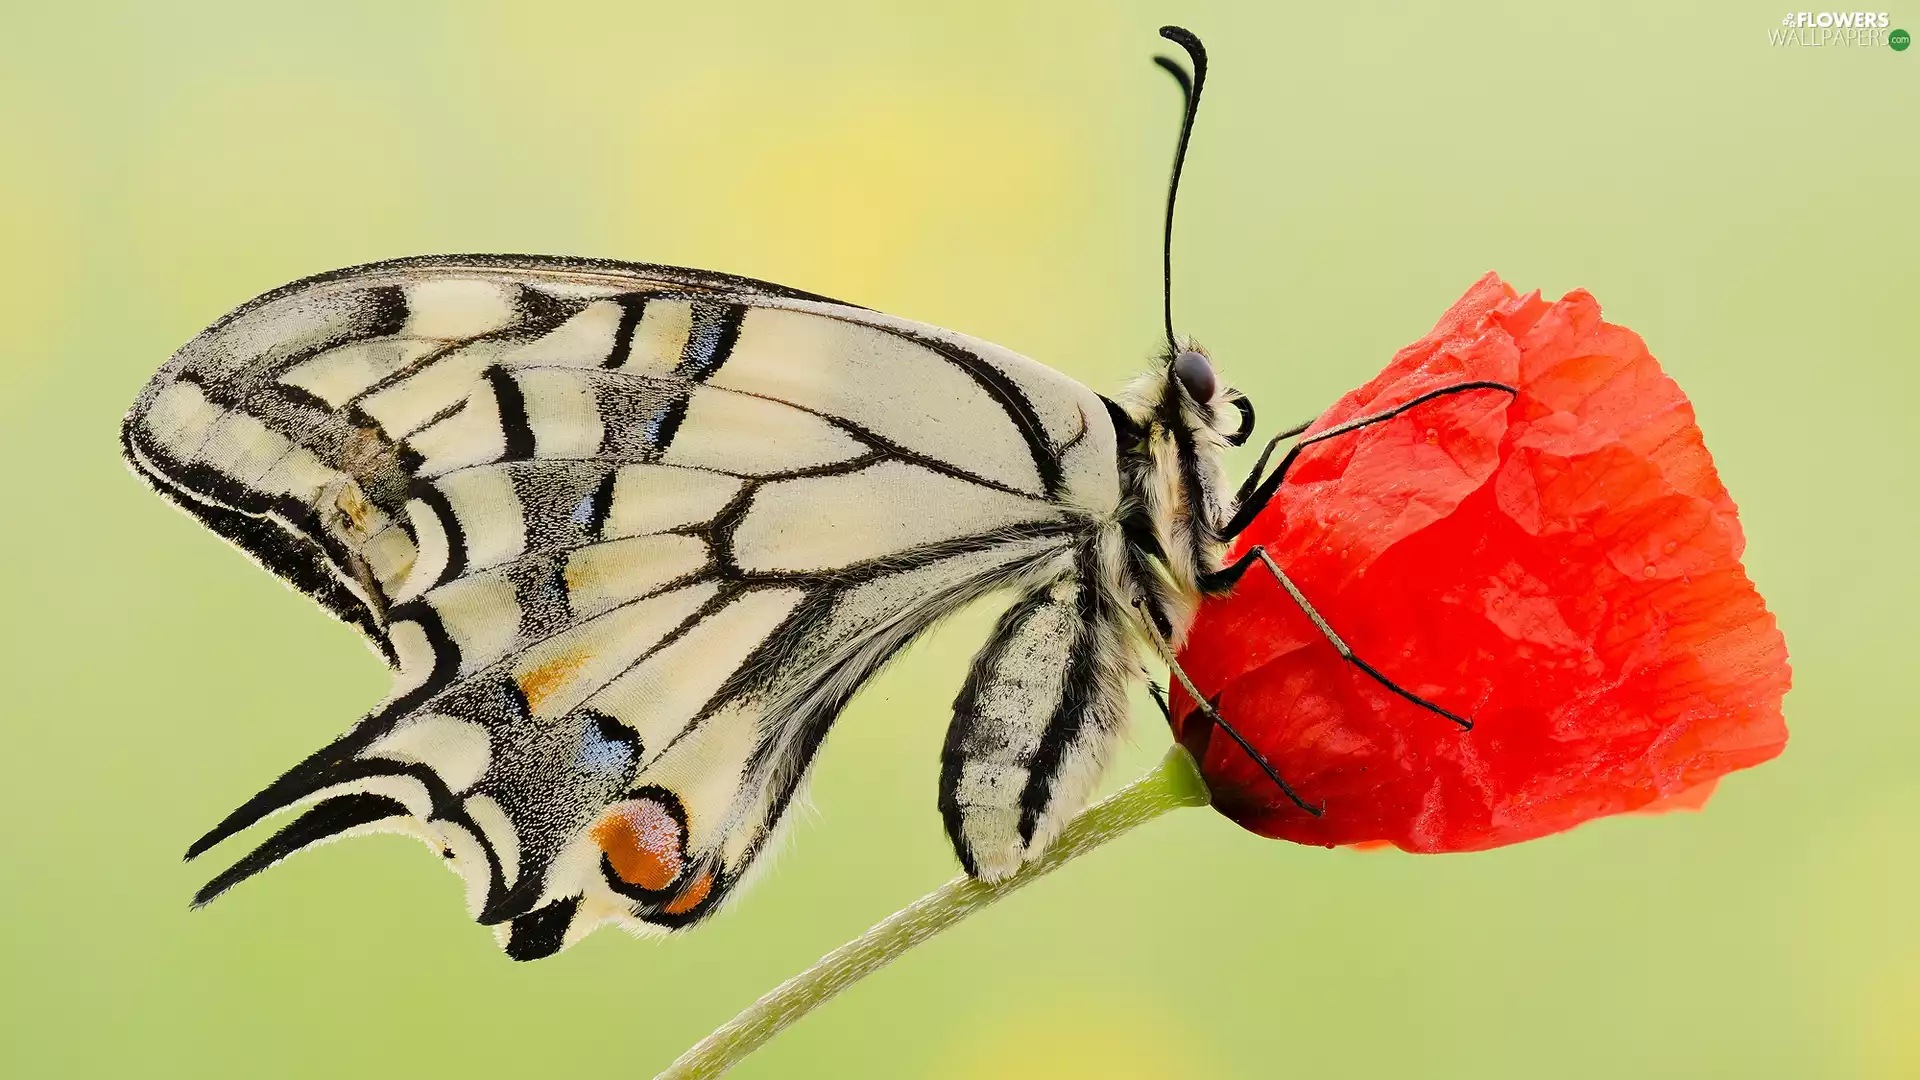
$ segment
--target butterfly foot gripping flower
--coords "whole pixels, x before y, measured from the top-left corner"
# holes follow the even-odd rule
[[[1531,839],[1598,817],[1703,796],[1718,777],[1778,755],[1787,737],[1779,705],[1790,680],[1782,637],[1740,563],[1744,535],[1684,396],[1633,332],[1603,321],[1594,298],[1577,291],[1551,304],[1488,275],[1373,380],[1342,398],[1307,429],[1306,439],[1467,380],[1513,385],[1514,396],[1448,395],[1339,437],[1309,442],[1239,544],[1262,547],[1291,582],[1254,568],[1230,595],[1205,602],[1179,657],[1190,678],[1258,752],[1258,759],[1221,735],[1182,687],[1174,700],[1174,732],[1200,761],[1221,812],[1261,834],[1321,845],[1385,842],[1416,852],[1475,850]],[[1358,657],[1432,704],[1475,721],[1470,732],[1443,723],[1344,658],[1308,613],[1316,610]],[[1306,812],[1276,789],[1259,759],[1272,767],[1319,815]]]

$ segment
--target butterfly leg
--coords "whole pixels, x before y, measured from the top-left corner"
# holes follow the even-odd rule
[[[1311,420],[1282,431],[1273,436],[1265,446],[1256,462],[1236,492],[1234,503],[1236,507],[1246,504],[1258,489],[1272,454],[1282,442],[1300,435],[1311,426]]]
[[[1175,657],[1168,660],[1171,669],[1197,703],[1196,710],[1206,719],[1208,726],[1196,737],[1185,728],[1176,725],[1164,690],[1149,678],[1148,684],[1150,693],[1172,729],[1182,732],[1180,740],[1197,760],[1204,754],[1206,739],[1215,725],[1226,732],[1274,783],[1285,796],[1299,808],[1316,817],[1324,815],[1324,806],[1316,806],[1305,801],[1280,775],[1271,762],[1220,715],[1218,708],[1219,696],[1209,699],[1202,699]]]
[[[1344,660],[1393,693],[1422,708],[1447,718],[1465,730],[1471,730],[1473,722],[1403,688],[1355,653],[1308,600],[1298,587],[1273,559],[1263,546],[1255,545],[1232,564],[1206,577],[1202,584],[1207,593],[1216,593],[1230,590],[1256,561],[1265,566],[1297,605]]]
[[[1134,671],[1121,608],[1086,574],[1075,574],[1025,595],[1003,615],[960,691],[943,753],[939,804],[958,859],[969,874],[990,881],[1001,879],[1041,852],[1069,819],[1085,805],[1105,766],[1126,718],[1125,688]]]
[[[1473,380],[1436,388],[1390,409],[1352,419],[1302,439],[1291,447],[1273,472],[1260,479],[1260,475],[1277,444],[1304,431],[1304,425],[1281,433],[1271,440],[1237,494],[1235,514],[1220,534],[1230,540],[1244,531],[1275,494],[1304,447],[1392,419],[1420,405],[1444,396],[1480,389],[1491,389],[1517,396],[1517,390],[1509,385],[1493,381]]]

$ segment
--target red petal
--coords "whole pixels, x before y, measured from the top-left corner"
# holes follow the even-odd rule
[[[1739,563],[1744,537],[1683,395],[1631,331],[1603,322],[1593,297],[1577,291],[1550,305],[1488,275],[1373,381],[1338,401],[1314,426],[1317,431],[1467,378],[1516,384],[1517,399],[1492,390],[1441,398],[1396,419],[1311,447],[1241,544],[1263,543],[1355,651],[1407,688],[1478,722],[1471,733],[1401,700],[1345,664],[1266,572],[1256,567],[1231,598],[1207,601],[1181,655],[1188,672],[1306,799],[1327,807],[1318,820],[1291,805],[1230,739],[1210,739],[1202,763],[1222,812],[1260,833],[1319,845],[1387,841],[1413,851],[1472,850],[1525,840],[1682,793],[1780,753],[1786,736],[1779,704],[1789,682],[1783,639]],[[1190,701],[1176,694],[1177,727],[1192,745]]]

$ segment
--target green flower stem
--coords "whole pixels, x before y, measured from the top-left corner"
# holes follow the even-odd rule
[[[860,979],[876,971],[959,920],[1046,875],[1075,858],[1175,808],[1208,804],[1209,793],[1191,757],[1176,744],[1157,767],[1073,820],[1042,856],[999,883],[987,884],[962,875],[887,918],[779,986],[675,1060],[656,1080],[699,1080],[721,1076],[773,1036]]]

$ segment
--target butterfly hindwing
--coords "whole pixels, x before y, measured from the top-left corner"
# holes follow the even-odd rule
[[[1097,395],[1029,360],[974,340],[757,282],[670,268],[545,259],[464,257],[379,264],[295,284],[241,308],[182,349],[140,396],[123,430],[128,459],[156,488],[364,633],[396,668],[393,694],[353,730],[276,781],[194,846],[195,853],[297,802],[315,805],[202,892],[203,900],[297,849],[347,830],[413,831],[441,849],[468,882],[470,906],[519,959],[549,954],[606,921],[664,928],[709,914],[740,881],[782,817],[831,721],[858,687],[907,641],[948,612],[1000,587],[1030,589],[1071,576],[1085,546],[1084,520],[1117,502],[1112,429]]]

